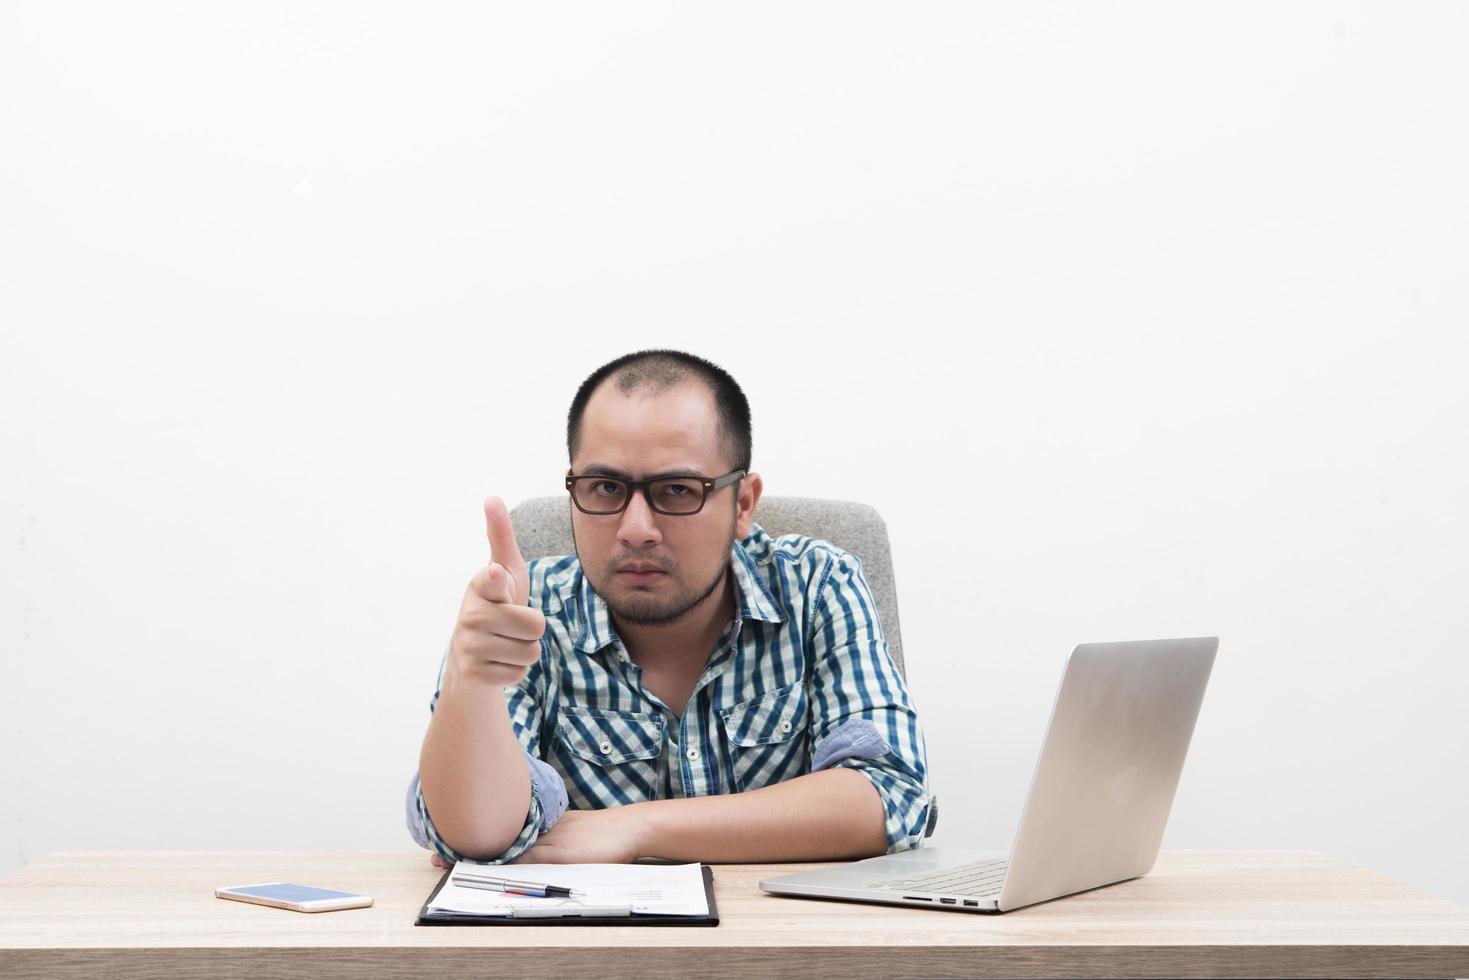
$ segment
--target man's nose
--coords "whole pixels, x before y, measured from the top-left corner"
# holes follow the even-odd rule
[[[661,534],[656,521],[657,515],[652,510],[643,491],[639,490],[633,493],[621,517],[619,528],[619,541],[630,547],[643,547],[649,544],[656,544],[661,541]]]

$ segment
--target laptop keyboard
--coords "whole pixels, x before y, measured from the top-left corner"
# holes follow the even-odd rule
[[[1008,868],[1008,858],[952,867],[913,878],[888,880],[875,883],[867,886],[876,889],[962,895],[974,897],[986,897],[999,894]]]

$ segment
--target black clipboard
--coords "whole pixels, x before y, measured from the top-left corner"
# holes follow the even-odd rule
[[[432,915],[428,910],[434,899],[449,880],[453,870],[446,871],[419,911],[415,926],[545,926],[610,925],[633,926],[718,926],[719,918],[714,896],[712,869],[707,865],[701,865],[708,910],[708,915],[669,915],[634,913],[624,916],[592,916],[572,915],[538,918],[519,918],[503,916]]]

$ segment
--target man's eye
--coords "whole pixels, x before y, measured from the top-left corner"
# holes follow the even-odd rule
[[[679,484],[665,485],[660,492],[667,496],[687,496],[694,492],[688,485]]]
[[[621,493],[621,488],[620,484],[610,481],[598,481],[592,484],[593,492],[606,496],[616,495]]]

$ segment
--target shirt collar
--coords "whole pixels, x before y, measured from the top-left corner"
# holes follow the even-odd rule
[[[731,546],[730,568],[733,572],[739,607],[737,619],[777,623],[784,622],[786,617],[762,580],[746,543],[765,535],[759,525],[752,522],[751,535],[743,541],[737,540]],[[576,581],[574,602],[577,613],[578,634],[572,646],[583,653],[596,653],[610,645],[615,637],[610,611],[604,599],[595,592],[579,567]]]

